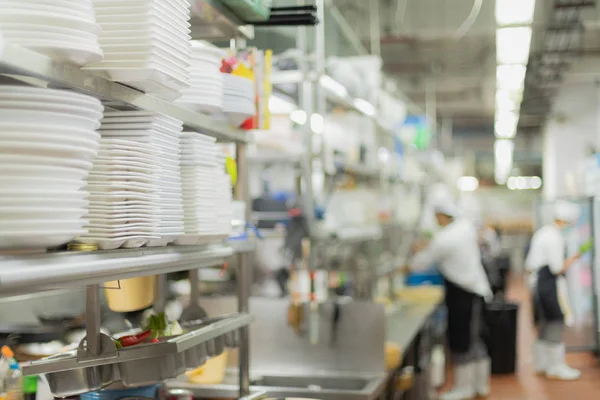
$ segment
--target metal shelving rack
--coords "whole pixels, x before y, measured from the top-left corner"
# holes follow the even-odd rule
[[[69,364],[69,368],[85,370],[86,366],[105,359],[103,337],[100,333],[99,296],[101,283],[113,280],[159,274],[155,307],[160,312],[164,306],[165,282],[164,273],[214,266],[223,263],[234,254],[238,259],[238,278],[237,282],[238,314],[226,317],[219,322],[207,325],[189,335],[183,335],[181,340],[186,339],[186,343],[173,339],[155,348],[167,353],[187,350],[189,346],[200,346],[204,343],[214,349],[214,341],[221,345],[226,344],[229,332],[239,334],[234,342],[240,347],[240,397],[249,396],[249,324],[251,319],[248,307],[251,277],[251,260],[248,254],[254,250],[254,242],[225,242],[195,246],[177,246],[85,252],[53,252],[36,255],[0,255],[0,298],[34,292],[72,287],[86,287],[86,314],[87,338],[83,365]],[[26,49],[6,43],[0,39],[0,76],[34,85],[69,89],[90,95],[102,100],[105,106],[117,109],[137,109],[157,112],[181,120],[185,128],[213,136],[219,141],[235,143],[239,173],[235,196],[237,200],[248,201],[248,185],[246,151],[246,133],[204,114],[194,112],[105,78],[99,73],[56,61]],[[244,46],[246,38],[253,38],[253,27],[245,25],[216,0],[190,0],[192,7],[193,38],[210,40],[227,39]],[[45,364],[44,373],[65,367],[58,362],[55,366]],[[31,374],[37,370],[30,366]]]

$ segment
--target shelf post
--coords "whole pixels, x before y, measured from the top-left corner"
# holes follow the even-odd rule
[[[247,146],[243,143],[238,143],[236,146],[236,160],[238,171],[238,180],[236,185],[235,196],[236,200],[245,202],[245,220],[250,222],[251,214],[251,205],[248,180]],[[249,303],[250,289],[252,282],[251,260],[246,252],[240,252],[237,256],[237,264],[238,268],[236,281],[237,285],[238,312],[249,313]],[[239,364],[239,397],[249,396],[250,392],[250,381],[249,377],[250,363],[250,350],[249,327],[245,326],[240,329]]]
[[[101,323],[100,312],[100,286],[96,284],[86,286],[86,335],[87,349],[89,353],[94,356],[97,356],[101,354],[101,338],[100,327]]]

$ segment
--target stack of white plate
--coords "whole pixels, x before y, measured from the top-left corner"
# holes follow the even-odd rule
[[[85,231],[87,208],[87,193],[83,190],[93,160],[97,153],[100,135],[94,131],[100,126],[103,108],[97,99],[84,95],[66,91],[22,86],[0,86],[0,249],[21,249],[28,248],[43,249],[62,245]]]
[[[189,0],[93,0],[97,20],[101,27],[100,43],[104,54],[104,60],[88,67],[94,70],[105,70],[112,80],[126,83],[143,91],[156,94],[169,99],[177,98],[181,89],[189,87],[190,43],[189,29],[190,5]]]
[[[256,114],[255,97],[254,85],[252,80],[239,76],[223,73],[224,83],[224,87],[223,110],[228,120],[232,125],[237,126],[241,125],[244,121]]]
[[[190,79],[190,87],[182,90],[182,95],[176,102],[191,109],[202,112],[211,113],[221,112],[223,107],[223,93],[224,83],[222,75],[220,71],[221,63],[225,53],[218,48],[193,41],[192,48],[191,66],[189,67]]]
[[[183,233],[183,212],[180,169],[179,169],[181,121],[152,112],[140,111],[116,112],[106,112],[101,126],[102,141],[108,151],[106,155],[113,158],[104,160],[97,158],[94,165],[94,170],[99,164],[98,175],[92,174],[96,181],[89,180],[90,188],[100,182],[101,186],[93,188],[102,189],[107,185],[116,192],[120,192],[112,200],[119,204],[106,210],[106,204],[98,203],[101,210],[111,212],[98,215],[97,223],[103,228],[115,221],[111,234],[81,240],[87,242],[94,241],[103,248],[151,246],[163,246],[172,242]],[[89,207],[96,207],[95,201],[106,202],[106,194],[94,192]]]
[[[19,45],[61,61],[68,61],[81,66],[93,62],[102,61],[103,54],[98,42],[99,26],[96,22],[91,0],[0,0],[0,30],[5,40],[13,44]]]
[[[232,186],[230,177],[225,171],[225,166],[222,162],[216,171],[217,183],[216,182],[217,190],[216,197],[217,195],[217,218],[215,230],[217,235],[230,236],[232,232],[233,204],[232,193]]]
[[[175,243],[185,245],[202,243],[215,237],[218,233],[216,227],[218,223],[218,196],[218,177],[216,173],[218,164],[216,143],[214,138],[194,132],[184,132],[182,138],[181,174],[182,178],[184,207],[184,223],[185,235],[179,238]]]

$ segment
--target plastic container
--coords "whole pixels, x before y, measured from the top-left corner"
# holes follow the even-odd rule
[[[515,303],[498,302],[494,302],[487,305],[486,310],[486,321],[488,332],[486,339],[489,355],[491,359],[491,368],[492,374],[512,374],[516,372],[518,315],[519,305]]]
[[[149,307],[154,301],[156,276],[147,276],[143,277],[107,282],[105,291],[108,303],[110,309],[116,312],[128,312],[140,310]]]
[[[17,362],[13,359],[10,364],[9,368],[8,375],[5,381],[6,393],[6,400],[23,400],[23,376],[21,371]]]
[[[10,369],[10,364],[14,357],[14,352],[7,346],[2,346],[1,351],[2,356],[0,358],[0,397],[4,398],[6,391],[5,383],[8,373]]]
[[[434,272],[424,272],[422,273],[413,273],[406,277],[406,282],[405,282],[407,286],[435,285],[443,285],[443,278],[440,273]]]
[[[219,355],[209,359],[204,365],[196,369],[186,373],[189,382],[196,384],[219,384],[223,382],[227,365],[228,355],[228,351],[224,351]]]
[[[150,399],[154,398],[158,385],[144,387],[128,389],[110,390],[104,390],[82,394],[80,396],[80,400],[117,400],[125,398],[145,398]]]

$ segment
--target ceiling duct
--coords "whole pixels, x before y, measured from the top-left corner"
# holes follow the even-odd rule
[[[583,25],[581,19],[581,14],[584,9],[590,7],[595,7],[596,0],[555,0],[550,12],[548,27],[543,31],[542,45],[539,52],[531,54],[528,66],[521,112],[521,116],[534,115],[541,115],[545,116],[550,112],[551,102],[562,79],[564,73],[577,55],[583,35]],[[523,122],[519,122],[519,129],[523,126]],[[540,126],[544,119],[540,119]]]

